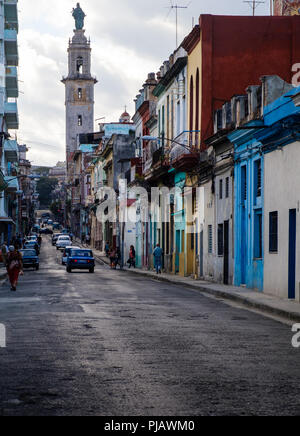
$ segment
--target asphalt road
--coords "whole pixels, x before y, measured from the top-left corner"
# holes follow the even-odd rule
[[[7,283],[0,290],[0,323],[5,324],[7,331],[7,349],[0,349],[0,415],[55,415],[146,416],[253,415],[300,415],[300,351],[291,347],[291,327],[249,311],[231,306],[224,302],[207,297],[196,291],[158,282],[123,272],[114,272],[105,267],[98,266],[94,275],[83,272],[67,274],[56,251],[47,240],[44,244],[41,256],[42,265],[40,272],[28,271],[22,279],[17,294],[11,293]]]

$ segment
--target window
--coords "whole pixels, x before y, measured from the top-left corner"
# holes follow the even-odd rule
[[[158,113],[158,126],[159,138],[161,135],[161,110],[159,110]]]
[[[271,212],[269,215],[269,252],[272,253],[277,253],[278,251],[278,212]]]
[[[208,227],[208,253],[211,254],[213,253],[213,227],[214,226],[210,225]]]
[[[254,258],[257,259],[262,259],[263,257],[263,225],[262,227],[263,222],[262,211],[260,210],[255,212],[254,219]]]
[[[78,88],[78,99],[81,100],[82,98],[82,88]]]
[[[76,63],[76,70],[78,74],[82,74],[83,72],[83,59],[82,57],[78,57]]]
[[[246,166],[242,166],[241,171],[241,201],[243,202],[247,200],[247,168]]]
[[[228,176],[226,179],[226,198],[229,198],[230,194],[230,179]]]
[[[261,159],[255,162],[254,171],[254,179],[255,193],[255,197],[257,198],[261,197],[262,193],[262,176]]]
[[[193,131],[194,129],[193,120],[194,122],[194,83],[193,76],[191,76],[190,83],[190,131]]]
[[[221,201],[223,198],[223,181],[222,178],[219,182],[219,197]]]
[[[78,117],[78,125],[80,128],[83,124],[82,117],[80,114]]]
[[[218,226],[218,256],[223,256],[224,254],[224,226],[225,225],[221,224],[219,225]]]

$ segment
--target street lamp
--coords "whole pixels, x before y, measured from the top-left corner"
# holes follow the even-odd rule
[[[141,139],[145,141],[161,141],[159,140],[166,141],[164,140],[172,142],[190,151],[196,152],[194,151],[196,151],[194,147],[191,147],[181,143],[173,139],[170,139],[163,136],[161,137],[157,137],[145,135]],[[185,132],[183,133],[187,133],[189,132]]]

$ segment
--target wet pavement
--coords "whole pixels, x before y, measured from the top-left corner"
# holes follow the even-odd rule
[[[55,415],[148,416],[251,415],[300,415],[300,350],[291,347],[292,334],[290,326],[202,294],[198,291],[118,271],[111,271],[106,267],[97,266],[95,275],[83,272],[67,274],[58,253],[46,237],[41,256],[41,268],[39,272],[29,271],[21,279],[18,293],[11,293],[6,283],[0,289],[0,323],[5,324],[7,333],[7,348],[0,348],[0,415]]]

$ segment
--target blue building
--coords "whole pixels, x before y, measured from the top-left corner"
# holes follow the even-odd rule
[[[294,154],[282,151],[283,147],[298,140],[297,126],[299,122],[299,111],[293,102],[293,97],[299,90],[286,83],[276,76],[262,77],[262,86],[249,86],[247,98],[241,99],[241,103],[236,112],[236,123],[235,130],[227,136],[234,145],[235,170],[234,207],[235,250],[234,279],[235,285],[242,286],[286,297],[295,298],[296,280],[296,246],[295,242],[296,222],[291,227],[291,211],[295,213],[298,204],[291,194],[297,183],[298,168],[292,175],[289,168],[293,168],[289,160],[297,162],[297,169],[300,162],[299,144],[295,148]],[[278,229],[278,212],[281,208],[285,220],[281,222],[282,228]],[[278,255],[278,240],[280,240],[282,249],[281,256]],[[290,199],[293,204],[283,206]],[[289,281],[289,291],[284,291]],[[244,119],[239,118],[239,114],[244,114]],[[284,269],[285,274],[282,270],[281,265],[285,265]],[[286,277],[283,282],[279,277]],[[294,247],[293,254],[290,247]],[[289,185],[285,182],[289,179]],[[275,285],[280,283],[280,287]]]
[[[234,282],[236,286],[245,285],[250,288],[255,288],[262,291],[263,289],[264,247],[263,231],[264,221],[263,204],[264,190],[263,181],[264,161],[262,151],[262,145],[259,141],[259,132],[264,132],[258,129],[262,124],[261,120],[251,122],[248,130],[237,130],[229,135],[229,139],[233,142],[235,155],[235,247],[235,277]]]

